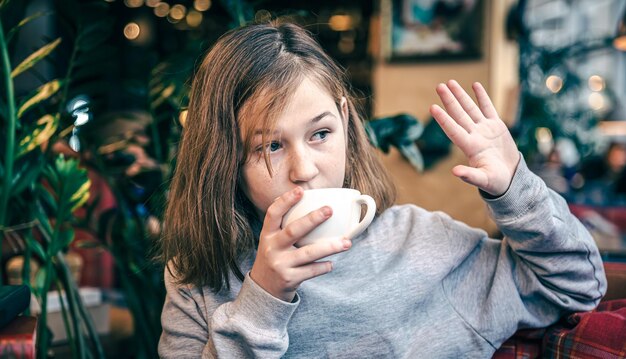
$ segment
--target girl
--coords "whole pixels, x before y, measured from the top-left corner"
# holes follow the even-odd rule
[[[528,170],[512,138],[481,85],[474,85],[478,106],[455,80],[436,87],[445,109],[433,104],[431,113],[453,142],[467,155],[469,166],[455,166],[453,174],[478,187],[506,239],[489,239],[484,231],[467,227],[444,214],[428,212],[413,205],[393,206],[394,188],[369,143],[345,83],[344,74],[304,29],[288,24],[262,24],[237,29],[223,36],[202,61],[192,86],[189,111],[167,209],[163,250],[167,296],[162,315],[163,330],[158,349],[161,357],[410,357],[488,357],[519,328],[543,327],[554,322],[567,311],[585,311],[594,308],[605,292],[606,282],[598,250],[586,229],[569,213],[565,201]],[[281,229],[282,216],[301,198],[303,189],[349,186],[373,197],[379,206],[377,216],[365,232],[355,238],[321,242],[297,248],[293,244],[333,214],[326,206]]]

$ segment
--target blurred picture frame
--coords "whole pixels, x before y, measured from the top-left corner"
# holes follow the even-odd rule
[[[484,0],[381,0],[381,14],[383,26],[383,38],[382,45],[385,58],[390,62],[450,61],[461,60],[476,60],[482,57],[483,20]]]

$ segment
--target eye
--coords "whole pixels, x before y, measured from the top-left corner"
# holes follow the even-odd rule
[[[267,150],[270,152],[274,152],[280,149],[280,147],[281,147],[279,142],[272,142],[267,146]]]
[[[280,142],[275,141],[271,141],[266,147],[260,146],[255,149],[256,152],[263,152],[272,153],[278,151],[281,147],[281,146]]]
[[[327,130],[322,130],[317,132],[312,136],[312,140],[315,141],[320,141],[325,140],[328,135],[331,132]]]

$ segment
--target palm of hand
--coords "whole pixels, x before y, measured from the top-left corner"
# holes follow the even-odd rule
[[[478,102],[478,106],[456,81],[449,81],[446,85],[441,84],[436,88],[446,110],[436,105],[431,106],[431,113],[453,143],[458,146],[468,159],[468,166],[460,165],[453,168],[453,174],[468,182],[497,197],[507,191],[519,161],[519,153],[513,139],[506,126],[500,119],[483,87],[477,83],[473,86]]]

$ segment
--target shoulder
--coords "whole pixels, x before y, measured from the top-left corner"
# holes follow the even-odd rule
[[[198,293],[198,288],[197,288],[191,284],[181,282],[180,277],[177,271],[170,260],[164,268],[164,280],[165,288],[169,297],[174,296],[192,297],[194,292]]]
[[[174,266],[170,265],[166,266],[164,270],[164,282],[169,300],[187,301],[192,302],[200,308],[205,308],[207,312],[211,312],[220,305],[228,301],[232,301],[241,287],[241,282],[231,272],[230,285],[230,290],[224,289],[217,293],[207,286],[198,286],[191,283],[183,283],[180,281]]]
[[[373,235],[387,237],[392,236],[418,239],[427,238],[434,234],[442,235],[445,230],[443,224],[445,218],[449,218],[445,213],[436,211],[432,212],[412,204],[405,204],[403,205],[396,205],[389,208],[379,215],[368,229],[368,232]]]
[[[378,226],[396,227],[408,227],[425,224],[431,227],[442,223],[442,219],[451,219],[448,215],[439,211],[429,211],[412,204],[404,204],[402,205],[396,205],[389,208],[379,215],[376,221]]]
[[[411,238],[420,240],[435,241],[443,245],[447,242],[451,241],[456,246],[459,238],[471,238],[477,240],[484,238],[487,236],[484,230],[471,227],[464,223],[454,219],[444,212],[438,211],[429,211],[411,204],[393,206],[382,213],[374,222],[370,227],[370,233],[374,235],[379,235]]]

